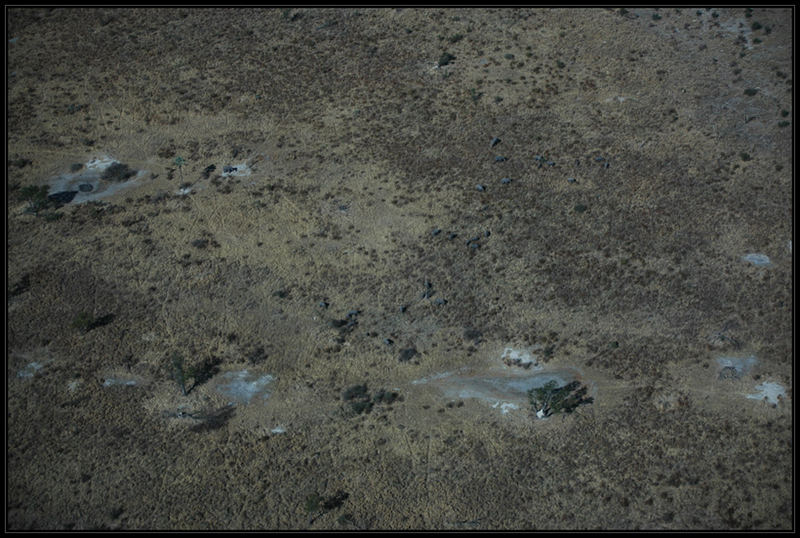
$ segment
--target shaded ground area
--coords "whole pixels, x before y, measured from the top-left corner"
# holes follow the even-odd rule
[[[68,9],[9,9],[8,14],[8,527],[18,529],[787,529],[792,525],[792,268],[791,139],[793,130],[790,11],[777,9],[227,9]],[[586,383],[586,405],[550,416],[526,405],[527,375]],[[72,193],[47,204],[40,188],[46,186]],[[174,354],[179,353],[186,395],[176,382]],[[88,172],[98,162],[119,165],[106,175]],[[504,390],[521,385],[511,402]]]

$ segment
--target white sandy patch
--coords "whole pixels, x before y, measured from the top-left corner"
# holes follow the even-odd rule
[[[41,363],[35,361],[30,363],[22,370],[17,373],[17,376],[21,378],[29,378],[34,376],[38,371],[42,369],[44,365]]]
[[[718,357],[716,360],[721,370],[727,367],[734,368],[739,375],[747,374],[758,362],[755,356],[751,356],[746,358],[728,357]]]
[[[771,265],[770,259],[767,255],[758,253],[749,253],[742,257],[743,260],[757,266],[767,266]]]
[[[508,414],[509,410],[518,410],[519,406],[513,403],[509,402],[502,402],[502,403],[498,401],[491,407],[495,408],[500,407],[502,414]]]
[[[222,377],[230,382],[226,384],[220,383],[217,387],[218,391],[228,396],[241,403],[248,404],[254,396],[261,394],[263,400],[267,400],[270,395],[266,388],[275,378],[269,375],[258,376],[251,374],[246,369],[238,372],[227,372]]]
[[[131,379],[107,378],[102,385],[106,387],[116,385],[130,386],[134,386],[138,384],[137,380]]]
[[[758,400],[765,400],[769,403],[775,405],[779,402],[780,399],[784,399],[786,394],[784,387],[778,383],[772,382],[765,382],[753,388],[758,392],[754,394],[748,394],[746,398]]]
[[[231,177],[233,176],[238,177],[249,176],[252,172],[249,166],[245,163],[238,164],[226,165],[224,166],[230,166],[236,170],[225,172],[223,166],[223,172],[220,177]]]
[[[506,347],[502,353],[501,358],[506,365],[513,366],[520,366],[524,368],[532,368],[535,370],[540,370],[543,368],[538,363],[538,355],[532,353],[531,351],[535,351],[542,348],[538,345],[528,349],[516,349],[512,347]]]

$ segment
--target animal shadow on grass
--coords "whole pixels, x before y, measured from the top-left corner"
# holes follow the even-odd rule
[[[96,318],[86,312],[81,312],[72,320],[72,327],[79,329],[84,333],[86,333],[94,329],[110,324],[115,319],[115,315],[112,313]]]
[[[107,325],[111,323],[115,319],[115,315],[112,313],[105,315],[95,319],[88,327],[87,331]]]

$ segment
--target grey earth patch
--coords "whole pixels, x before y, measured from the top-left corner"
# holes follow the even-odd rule
[[[248,372],[248,370],[243,370],[236,372],[227,372],[221,377],[229,382],[217,384],[216,390],[240,403],[247,404],[256,396],[260,395],[262,400],[266,401],[272,393],[265,388],[275,379],[270,375],[264,375],[260,376]]]

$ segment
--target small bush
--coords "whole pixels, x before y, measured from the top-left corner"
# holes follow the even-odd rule
[[[376,404],[384,404],[389,405],[401,398],[397,392],[389,391],[382,389],[378,390],[373,396],[369,394],[366,384],[352,386],[342,392],[342,400],[348,402],[349,412],[350,416],[365,413],[369,414]]]
[[[457,58],[453,55],[446,52],[439,57],[438,64],[441,67],[447,65]]]
[[[587,387],[576,381],[571,382],[559,388],[556,380],[551,380],[542,387],[533,389],[528,392],[530,402],[534,411],[540,416],[549,416],[560,412],[567,413],[571,413],[580,405],[589,404],[593,402],[593,397],[586,397]]]
[[[37,213],[41,210],[47,208],[49,205],[49,201],[48,196],[49,186],[45,185],[41,186],[30,185],[20,189],[19,195],[21,200],[24,200],[29,202],[28,212]]]
[[[369,397],[366,384],[360,385],[355,385],[345,390],[342,395],[342,399],[346,401],[350,401],[359,398]]]
[[[128,180],[132,176],[136,175],[136,171],[131,169],[128,165],[116,162],[106,168],[101,176],[102,180],[121,182]]]

